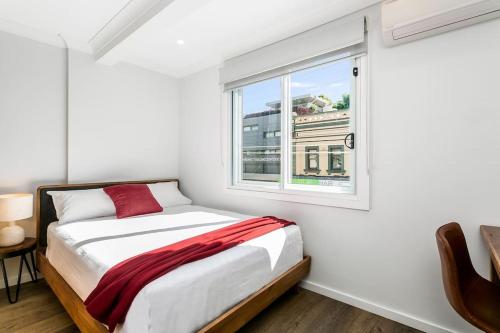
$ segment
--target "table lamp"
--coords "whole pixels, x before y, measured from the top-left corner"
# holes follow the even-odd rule
[[[0,230],[0,247],[12,246],[23,242],[25,238],[25,233],[23,228],[15,224],[15,221],[30,218],[33,214],[33,194],[5,194],[0,196],[0,221],[9,222],[9,225],[1,229]]]

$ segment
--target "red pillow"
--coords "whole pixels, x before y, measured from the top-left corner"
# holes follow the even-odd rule
[[[126,184],[122,185],[116,185],[103,188],[105,192],[112,200],[116,209],[116,215],[118,219],[139,215],[160,212],[164,211],[152,194],[148,186],[144,184]]]

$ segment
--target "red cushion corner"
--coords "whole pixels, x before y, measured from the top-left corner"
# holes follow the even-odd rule
[[[118,219],[140,215],[161,212],[163,211],[163,209],[154,197],[146,184],[124,184],[122,185],[115,185],[103,188],[104,192],[110,197],[113,202],[116,209],[116,215]]]

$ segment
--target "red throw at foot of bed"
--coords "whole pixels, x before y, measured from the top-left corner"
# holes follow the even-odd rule
[[[205,258],[233,247],[244,242],[295,223],[273,217],[267,216],[251,219],[200,235],[132,257],[116,265],[107,271],[101,279],[96,287],[85,301],[87,311],[95,318],[109,327],[110,332],[113,332],[118,323],[122,323],[134,298],[145,285],[184,264]]]

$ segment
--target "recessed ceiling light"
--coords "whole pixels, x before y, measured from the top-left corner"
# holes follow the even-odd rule
[[[180,45],[184,45],[185,44],[184,40],[179,39],[178,41],[177,39],[177,44]]]

